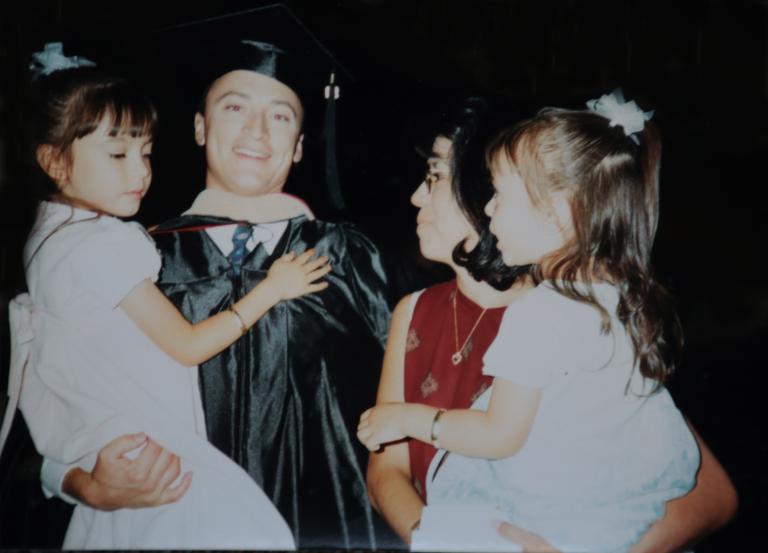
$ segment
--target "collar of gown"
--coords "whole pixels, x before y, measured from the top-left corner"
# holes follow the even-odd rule
[[[299,198],[282,192],[250,197],[239,196],[230,192],[214,189],[206,189],[197,196],[192,205],[183,215],[205,215],[223,217],[238,221],[246,221],[256,224],[273,222],[285,220],[304,215],[311,221],[315,218],[310,208]]]

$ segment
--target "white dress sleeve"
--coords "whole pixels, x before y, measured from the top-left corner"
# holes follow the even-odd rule
[[[505,379],[532,388],[546,388],[557,378],[577,370],[598,370],[610,360],[613,350],[613,341],[610,335],[601,335],[601,315],[595,307],[565,297],[545,284],[541,284],[511,304],[505,312],[496,338],[484,356],[484,374]]]
[[[146,279],[156,282],[161,264],[161,259],[153,241],[144,228],[135,223],[126,223],[115,219],[107,222],[101,232],[88,234],[73,252],[72,267],[75,281],[94,294],[111,307],[116,307],[136,285]]]

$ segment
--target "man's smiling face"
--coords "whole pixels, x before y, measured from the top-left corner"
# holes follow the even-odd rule
[[[293,163],[300,161],[302,154],[302,136],[300,132],[303,113],[299,98],[289,87],[270,77],[247,70],[237,70],[225,74],[213,83],[206,97],[204,114],[195,115],[195,138],[198,145],[205,146],[207,163],[206,188],[224,190],[241,196],[256,196],[282,190]]]

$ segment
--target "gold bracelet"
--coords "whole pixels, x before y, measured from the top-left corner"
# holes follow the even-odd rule
[[[234,306],[230,306],[228,309],[236,318],[241,330],[242,335],[246,334],[248,330],[248,327],[242,317],[239,313]]]
[[[446,411],[446,409],[439,408],[433,419],[431,427],[430,436],[430,441],[434,448],[439,448],[439,436],[440,426],[439,422],[441,417]]]

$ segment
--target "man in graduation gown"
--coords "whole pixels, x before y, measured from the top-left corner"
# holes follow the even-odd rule
[[[353,226],[319,221],[302,201],[281,192],[292,166],[301,160],[303,107],[291,78],[297,73],[283,51],[269,44],[244,41],[228,46],[195,120],[195,140],[206,152],[206,187],[187,212],[158,226],[152,233],[164,262],[157,284],[191,321],[196,322],[228,308],[264,278],[272,262],[285,253],[315,248],[318,255],[328,256],[332,269],[326,290],[278,304],[231,347],[200,366],[200,383],[209,440],[246,470],[267,493],[293,530],[299,547],[376,548],[374,517],[367,495],[365,479],[367,452],[354,437],[359,414],[374,402],[391,305],[381,259],[375,246]],[[95,478],[81,469],[44,463],[43,476],[45,487],[62,490],[96,508],[142,505],[130,498],[121,501],[118,486],[127,478],[124,467],[104,456],[101,468],[106,477]],[[169,478],[153,480],[149,488],[170,487]],[[154,459],[145,463],[156,473],[167,469]]]

